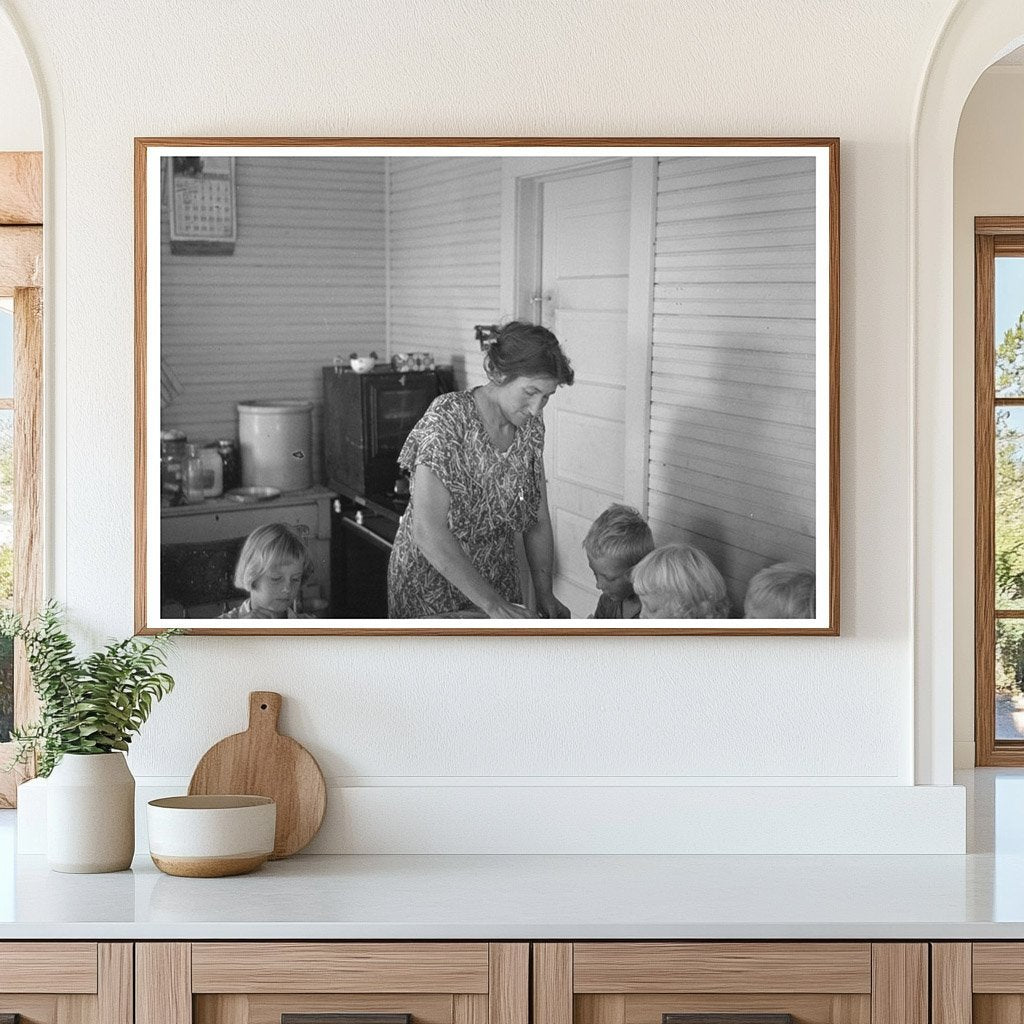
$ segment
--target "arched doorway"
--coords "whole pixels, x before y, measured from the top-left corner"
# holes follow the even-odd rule
[[[964,0],[951,14],[940,35],[923,80],[911,139],[911,311],[915,370],[914,435],[914,584],[916,735],[915,779],[918,784],[945,785],[952,783],[953,751],[954,638],[962,638],[964,630],[954,615],[955,587],[974,583],[956,578],[953,553],[961,554],[963,538],[956,537],[953,464],[954,280],[953,176],[956,135],[964,105],[979,76],[997,59],[1024,42],[1024,10],[1017,0]]]

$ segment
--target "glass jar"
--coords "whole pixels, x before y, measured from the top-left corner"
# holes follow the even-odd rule
[[[241,464],[238,443],[232,439],[221,439],[216,442],[223,464],[223,490],[228,491],[241,486]]]
[[[186,504],[196,504],[204,501],[204,483],[205,469],[201,455],[201,450],[198,445],[190,443],[182,472],[182,495]]]
[[[224,490],[223,474],[224,464],[218,445],[215,441],[202,447],[200,455],[204,469],[203,489],[205,498],[215,498],[221,496]]]
[[[184,463],[188,453],[188,445],[185,433],[177,430],[166,430],[160,434],[161,468],[161,489],[162,497],[168,504],[174,504],[182,499],[182,478]]]

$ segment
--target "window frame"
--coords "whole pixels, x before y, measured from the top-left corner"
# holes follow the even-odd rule
[[[996,399],[995,390],[995,258],[1005,256],[1024,257],[1024,217],[976,217],[975,222],[975,764],[980,767],[1024,767],[1024,740],[997,740],[995,733],[995,677],[996,659],[995,632],[997,619],[1019,620],[1024,625],[1024,610],[996,610],[995,603],[995,415],[998,407],[1024,407],[1024,397]]]
[[[43,517],[42,464],[43,300],[42,153],[0,153],[0,296],[14,299],[14,372],[13,403],[14,418],[14,609],[24,618],[33,616],[41,607],[43,588]],[[15,650],[14,679],[14,722],[17,727],[37,718],[38,702],[33,690],[23,648],[19,643]],[[34,775],[34,763],[10,772],[0,771],[0,807],[15,807],[18,784]],[[0,769],[7,767],[16,752],[14,743],[0,743]]]

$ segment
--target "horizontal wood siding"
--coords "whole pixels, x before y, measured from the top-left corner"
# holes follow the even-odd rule
[[[429,351],[439,364],[453,365],[459,386],[483,381],[481,354],[473,333],[474,324],[495,322],[500,317],[501,158],[434,158],[396,157],[390,159],[389,219],[390,303],[390,336],[392,352]]]
[[[166,207],[162,214],[161,342],[163,359],[181,390],[163,413],[163,426],[183,429],[193,440],[237,435],[237,402],[248,399],[297,398],[321,403],[321,367],[353,351],[384,355],[385,294],[384,159],[373,157],[244,157],[236,162],[238,241],[232,255],[172,255],[169,250]]]
[[[751,574],[776,561],[793,561],[815,566],[815,180],[812,158],[663,158],[658,169],[649,470],[649,516],[658,543],[689,542],[706,550],[721,570],[738,613]]]

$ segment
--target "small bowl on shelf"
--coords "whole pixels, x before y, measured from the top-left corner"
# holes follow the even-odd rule
[[[273,853],[276,822],[276,803],[269,797],[249,795],[197,795],[161,798],[150,801],[147,808],[147,819],[151,857],[156,867],[167,874],[188,877],[223,877],[247,873],[261,866]]]
[[[349,359],[349,363],[352,370],[357,373],[368,373],[375,367],[377,360],[376,353],[371,352],[368,356],[360,356],[353,352]]]
[[[241,503],[267,501],[272,500],[281,496],[281,492],[278,488],[263,486],[247,486],[232,489],[226,492],[224,497]]]

